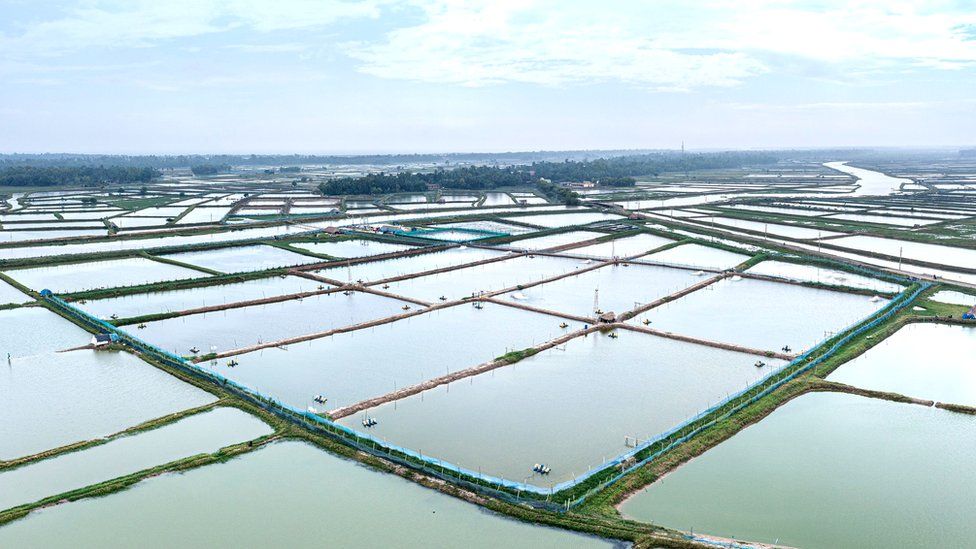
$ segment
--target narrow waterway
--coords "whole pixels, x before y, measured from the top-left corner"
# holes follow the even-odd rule
[[[911,179],[892,177],[880,172],[849,166],[845,160],[844,162],[829,162],[824,164],[824,166],[841,172],[849,174],[857,178],[857,184],[860,185],[853,193],[854,196],[876,195],[887,195],[899,192],[901,184],[906,183],[912,183]]]

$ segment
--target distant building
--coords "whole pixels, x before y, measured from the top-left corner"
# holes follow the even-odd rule
[[[118,336],[114,333],[102,333],[96,334],[91,338],[91,345],[96,348],[103,347],[109,345],[118,341]]]

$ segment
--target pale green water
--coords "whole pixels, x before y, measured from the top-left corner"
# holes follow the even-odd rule
[[[72,303],[84,311],[107,320],[113,314],[123,318],[163,312],[171,312],[235,302],[245,301],[281,295],[315,291],[321,286],[325,288],[332,287],[323,283],[295,276],[280,277],[276,276],[244,282],[171,291],[143,293],[89,301],[83,304],[79,302]]]
[[[14,309],[0,311],[0,367],[5,367],[8,353],[13,359],[81,346],[89,343],[91,337],[88,333],[62,317],[42,307],[23,307]]]
[[[749,268],[747,272],[758,274],[783,277],[797,280],[852,287],[869,289],[881,292],[899,292],[905,288],[896,284],[868,277],[831,269],[823,268],[818,266],[797,264],[772,260],[767,260]]]
[[[612,241],[569,250],[566,253],[604,257],[628,257],[644,253],[662,246],[674,243],[674,240],[650,234],[644,233],[632,236],[616,239]]]
[[[263,245],[253,245],[249,246],[224,248],[212,250],[168,254],[161,257],[227,273],[254,271],[280,267],[288,267],[320,262],[323,260],[317,258],[292,252],[271,246]]]
[[[0,509],[8,508],[139,471],[157,465],[205,452],[213,452],[222,447],[256,438],[272,431],[265,423],[235,408],[219,408],[183,419],[174,424],[117,439],[103,445],[32,463],[0,474]]]
[[[368,432],[397,444],[478,471],[518,481],[531,476],[527,481],[541,487],[571,479],[628,450],[624,443],[624,435],[646,439],[664,432],[759,379],[784,362],[772,360],[766,368],[755,368],[753,356],[620,330],[617,340],[598,334],[572,340],[563,347],[548,350],[518,363],[369,410],[380,423]],[[550,466],[553,472],[545,478],[531,473],[532,464],[541,462]],[[361,429],[362,413],[340,420],[352,428]]]
[[[751,279],[732,280],[727,278],[641,315],[634,321],[649,319],[653,322],[652,328],[765,350],[779,351],[786,344],[796,353],[806,350],[818,342],[875,312],[886,304],[886,300],[872,301],[866,296]]]
[[[731,268],[749,259],[749,256],[696,244],[685,244],[640,258],[644,260],[720,270]]]
[[[4,281],[0,279],[0,304],[18,303],[25,303],[32,300],[30,297]]]
[[[234,459],[226,463],[146,480],[123,492],[34,512],[28,517],[0,528],[0,545],[27,548],[62,546],[102,548],[107,546],[140,547],[379,547],[462,547],[491,549],[499,547],[553,548],[610,546],[612,542],[510,520],[396,477],[368,470],[299,442],[281,442]]]
[[[829,380],[874,390],[900,393],[908,396],[957,404],[976,405],[976,365],[973,361],[973,355],[976,350],[976,328],[931,324],[909,324],[862,355],[843,365],[829,376]]]
[[[506,255],[506,252],[464,247],[466,248],[453,248],[443,251],[416,255],[407,257],[342,266],[316,271],[320,275],[345,282],[351,280],[376,281],[397,276],[463,264]]]
[[[316,253],[343,258],[356,258],[415,249],[415,246],[366,240],[343,240],[343,241],[303,243],[292,244],[293,247],[300,248]]]
[[[806,548],[970,547],[976,532],[975,476],[971,473],[976,454],[976,418],[935,409],[840,394],[816,393],[799,397],[760,422],[685,465],[627,501],[621,508],[625,515],[675,528],[741,539],[772,542]]]
[[[448,300],[460,299],[482,292],[501,290],[571,272],[585,266],[580,260],[546,256],[523,256],[511,259],[390,283],[387,291],[432,302],[440,301],[440,297],[444,297]]]
[[[569,231],[566,232],[543,236],[522,239],[506,244],[506,245],[516,249],[539,250],[595,239],[606,235],[604,233],[585,231]]]
[[[0,436],[0,459],[12,459],[75,442],[104,436],[151,419],[211,402],[216,399],[212,395],[179,380],[127,353],[81,350],[68,353],[48,353],[12,360],[10,364],[0,364]]]
[[[144,258],[139,257],[93,262],[29,268],[5,271],[9,276],[22,284],[35,290],[49,289],[56,293],[68,293],[92,289],[117,287],[209,276],[205,273]]]
[[[230,369],[222,362],[214,369],[226,376],[301,409],[310,406],[323,407],[311,401],[316,394],[327,396],[329,409],[347,405],[457,370],[477,365],[513,350],[522,349],[551,339],[563,333],[557,318],[487,303],[481,311],[467,304],[435,311],[392,323],[327,337],[289,346],[285,349],[270,348],[238,356],[239,365]]]
[[[609,265],[573,276],[501,295],[499,299],[508,299],[514,302],[577,315],[590,316],[594,314],[594,297],[598,295],[598,305],[601,310],[618,314],[634,309],[638,303],[646,303],[673,293],[692,285],[700,280],[692,271],[663,267],[635,265]]]
[[[126,331],[159,347],[180,355],[190,355],[189,349],[196,346],[203,353],[228,350],[337,328],[402,313],[403,301],[356,291],[349,295],[338,292],[293,300],[184,316],[146,323],[144,330],[132,325],[124,327]]]

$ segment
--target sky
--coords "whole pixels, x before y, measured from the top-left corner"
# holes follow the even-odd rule
[[[335,0],[0,0],[0,152],[169,153],[356,153],[625,149],[716,149],[884,146],[903,147],[974,146],[976,135],[976,0],[954,1],[604,0],[370,0],[358,2]]]

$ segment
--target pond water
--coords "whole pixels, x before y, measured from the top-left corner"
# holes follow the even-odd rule
[[[791,263],[772,260],[766,260],[749,268],[747,272],[758,274],[782,277],[790,279],[874,290],[880,292],[899,292],[905,288],[900,285],[872,278],[817,266]]]
[[[636,320],[651,319],[652,328],[729,343],[734,343],[759,349],[777,351],[786,344],[796,353],[802,352],[827,337],[874,313],[886,304],[887,300],[872,301],[866,296],[751,279],[732,280],[727,278],[641,315]]]
[[[970,249],[884,238],[861,235],[856,235],[831,240],[824,242],[827,244],[888,255],[896,258],[900,256],[904,257],[943,265],[970,268],[976,267],[976,249]]]
[[[511,351],[542,343],[562,334],[557,318],[492,304],[486,304],[481,311],[468,304],[434,311],[392,323],[290,345],[287,349],[271,348],[237,356],[240,365],[230,369],[222,362],[213,368],[219,373],[301,409],[317,405],[312,400],[318,393],[327,397],[329,410],[348,405],[460,369],[475,366]]]
[[[229,445],[253,439],[272,432],[268,426],[258,419],[235,408],[217,408],[156,429],[118,438],[105,444],[81,451],[73,452],[0,473],[0,509],[4,509],[125,475],[182,458],[205,452],[212,452]]]
[[[570,231],[548,235],[522,239],[511,242],[504,245],[516,249],[523,249],[536,251],[594,239],[607,236],[605,233],[585,231]]]
[[[198,206],[178,220],[176,224],[181,225],[199,223],[216,223],[221,221],[230,211],[232,207],[220,207]]]
[[[465,247],[459,247],[436,252],[420,254],[413,256],[355,264],[348,266],[339,266],[320,270],[315,272],[325,277],[343,281],[355,280],[376,281],[402,275],[459,265],[507,255],[507,252]]]
[[[109,221],[120,229],[123,229],[150,227],[158,227],[162,228],[167,222],[167,218],[141,217],[117,217],[112,219]]]
[[[251,547],[284,546],[389,547],[549,548],[613,546],[608,541],[511,520],[389,474],[378,473],[300,442],[279,442],[221,464],[148,479],[125,491],[96,499],[88,499],[34,512],[22,519],[0,528],[0,544],[11,547],[66,546],[90,548],[145,545],[147,539],[159,547],[210,548],[220,546]]]
[[[750,256],[698,244],[688,243],[640,258],[644,260],[717,270],[729,269],[749,259]]]
[[[646,233],[641,233],[630,237],[618,238],[608,242],[567,250],[566,253],[604,257],[629,257],[645,253],[649,251],[675,242],[674,240]]]
[[[967,306],[972,306],[976,305],[976,295],[962,293],[962,292],[946,290],[941,290],[930,297],[931,300],[943,303]]]
[[[976,478],[970,471],[976,452],[976,418],[937,409],[841,394],[813,393],[794,399],[765,419],[681,467],[621,505],[625,515],[679,529],[724,536],[808,548],[968,547],[976,533],[972,495],[976,490]]]
[[[31,240],[53,240],[83,236],[103,236],[107,234],[107,229],[79,229],[57,230],[6,230],[0,231],[0,243],[13,242],[19,242]]]
[[[485,192],[485,199],[481,206],[505,206],[514,204],[511,198],[508,194],[499,192]]]
[[[320,262],[318,258],[292,252],[272,246],[262,245],[250,245],[252,246],[233,247],[210,250],[185,252],[165,255],[161,257],[215,270],[226,273],[231,273],[261,270],[280,267],[288,267]]]
[[[706,227],[718,226],[722,225],[767,234],[771,236],[779,236],[800,239],[814,239],[832,236],[838,236],[844,234],[820,229],[800,227],[770,223],[759,221],[750,221],[734,218],[729,218],[713,216],[698,219]]]
[[[380,422],[368,431],[373,435],[469,469],[510,479],[546,487],[578,476],[627,451],[623,437],[653,438],[771,372],[754,366],[756,357],[622,330],[616,340],[597,333],[571,341],[512,365],[375,408],[367,413]],[[534,462],[549,465],[553,471],[544,478],[531,472]],[[362,412],[339,421],[350,427],[361,429]]]
[[[524,256],[511,259],[390,283],[387,291],[432,302],[438,301],[442,297],[451,300],[469,297],[479,292],[496,291],[570,272],[585,266],[580,260],[546,256]]]
[[[91,336],[85,331],[71,322],[42,307],[23,307],[0,311],[0,334],[4,334],[0,341],[0,364],[5,361],[8,354],[14,359],[41,353],[66,349],[88,344]]]
[[[25,303],[32,300],[30,296],[22,292],[13,286],[2,280],[0,280],[0,305],[14,303]]]
[[[140,257],[29,268],[5,271],[9,276],[22,284],[35,290],[49,289],[56,293],[68,293],[94,289],[128,286],[167,281],[211,276],[205,273]]]
[[[830,220],[835,219],[842,220],[859,221],[882,224],[912,227],[916,225],[922,226],[941,222],[938,220],[928,220],[909,217],[902,217],[878,215],[852,214],[839,214],[824,218],[824,220]]]
[[[551,228],[564,227],[572,225],[580,225],[592,223],[599,221],[613,221],[626,219],[622,216],[597,212],[579,212],[574,213],[526,216],[522,216],[509,218],[513,220],[542,227]]]
[[[16,359],[0,368],[0,431],[0,459],[10,459],[33,454],[63,445],[104,436],[151,419],[214,401],[215,397],[156,368],[127,353],[80,350],[67,353],[47,353]]]
[[[646,303],[676,292],[699,281],[692,271],[662,267],[634,265],[610,265],[548,283],[500,295],[499,299],[509,299],[517,303],[583,316],[594,315],[594,299],[598,294],[598,309],[619,314],[633,309],[640,303]]]
[[[190,355],[189,349],[196,347],[203,353],[228,350],[351,325],[401,313],[402,301],[366,293],[355,292],[347,296],[340,292],[306,298],[178,317],[147,323],[143,329],[130,325],[125,328],[129,333],[179,355]]]
[[[170,291],[143,293],[89,301],[85,303],[75,302],[75,306],[100,318],[107,319],[114,314],[121,318],[133,317],[154,313],[171,312],[235,302],[245,301],[269,297],[317,290],[321,286],[325,288],[330,287],[323,283],[295,276],[280,277],[276,276],[243,282]]]
[[[829,376],[829,380],[874,390],[898,393],[913,397],[957,404],[976,406],[976,367],[971,359],[976,346],[976,328],[923,323],[909,324],[853,360],[843,365]]]
[[[314,253],[340,258],[356,258],[398,252],[417,248],[415,246],[375,241],[363,239],[326,242],[300,243],[292,244],[292,247],[304,249]]]
[[[432,225],[432,227],[458,228],[467,229],[481,230],[513,235],[519,235],[531,232],[531,230],[527,228],[495,221],[489,221],[477,221],[450,223],[439,225]]]

